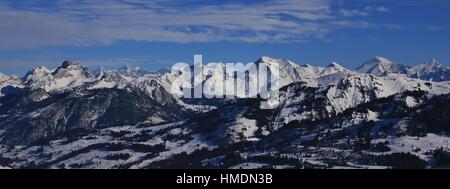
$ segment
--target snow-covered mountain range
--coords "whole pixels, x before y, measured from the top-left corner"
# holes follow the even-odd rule
[[[412,67],[405,65],[399,64],[391,61],[383,57],[377,57],[368,61],[361,66],[355,70],[362,73],[372,74],[378,76],[385,76],[391,74],[404,74],[411,78],[415,78],[423,80],[432,81],[446,81],[450,80],[450,67],[440,64],[436,59],[432,59],[422,64],[417,65]]]
[[[92,72],[80,64],[68,60],[55,70],[42,67],[34,68],[23,77],[0,75],[0,166],[15,168],[172,168],[202,167],[223,168],[341,168],[345,167],[362,168],[403,168],[448,167],[450,158],[449,146],[450,98],[450,69],[434,60],[412,67],[399,64],[382,57],[376,57],[354,70],[346,68],[335,62],[325,67],[297,64],[289,60],[261,57],[255,63],[280,66],[280,104],[274,109],[262,109],[262,103],[272,100],[259,98],[239,99],[199,99],[195,100],[174,98],[171,87],[178,73],[167,71],[149,72],[137,67],[128,66],[117,70],[107,70],[100,68]],[[194,85],[203,84],[208,85],[208,81],[224,77],[223,73],[214,72]],[[175,83],[185,87],[196,87],[185,83]]]

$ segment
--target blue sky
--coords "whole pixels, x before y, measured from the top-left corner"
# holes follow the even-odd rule
[[[193,62],[193,54],[202,54],[205,61],[242,62],[251,62],[262,56],[290,59],[299,64],[326,65],[332,61],[336,61],[346,67],[353,68],[376,56],[382,56],[400,63],[412,65],[421,63],[431,58],[436,58],[443,64],[450,65],[450,1],[446,0],[226,0],[212,1],[190,0],[155,0],[151,1],[137,0],[30,0],[18,1],[0,0],[0,72],[8,74],[23,74],[33,67],[39,66],[56,67],[65,59],[75,60],[89,67],[102,66],[113,69],[129,64],[152,70],[169,67],[176,62]]]

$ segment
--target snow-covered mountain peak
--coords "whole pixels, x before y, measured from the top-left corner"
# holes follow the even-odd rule
[[[326,67],[330,68],[334,68],[338,70],[343,70],[347,69],[336,62],[332,61],[334,62],[332,62]]]
[[[384,57],[380,56],[376,56],[373,60],[375,60],[375,61],[380,63],[383,64],[390,64],[394,63],[390,60]]]
[[[90,74],[87,69],[87,68],[80,64],[74,62],[74,61],[66,60],[68,61],[64,61],[61,66],[56,69],[53,74],[56,77],[68,77],[80,75],[83,75],[89,78]]]
[[[161,75],[169,73],[171,70],[168,68],[162,68],[164,69],[160,69],[155,72],[157,74]]]
[[[4,95],[2,90],[4,86],[5,87],[10,86],[17,87],[21,88],[20,84],[22,81],[23,80],[19,77],[15,75],[9,76],[2,73],[0,73],[0,97],[2,97]],[[1,107],[1,103],[0,105]]]
[[[263,56],[259,58],[256,62],[260,63],[267,62],[274,62],[278,60],[267,56]]]
[[[103,76],[106,71],[105,68],[104,68],[101,66],[97,67],[92,73],[93,73],[95,77],[99,78]]]
[[[32,69],[25,75],[25,79],[26,81],[31,80],[38,80],[38,79],[46,76],[52,73],[53,71],[49,69],[44,66],[40,66]]]
[[[380,69],[380,71],[386,70],[386,68],[387,68],[393,64],[395,64],[392,61],[386,58],[379,56],[376,57],[370,60],[365,62],[362,67],[363,68],[372,68],[372,69],[376,68]],[[370,71],[369,69],[368,71]]]
[[[317,67],[309,65],[305,65],[301,67],[300,66],[299,72],[303,77],[302,76],[303,81],[305,81],[312,85],[310,86],[315,86],[317,81],[319,84],[332,83],[334,82],[330,80],[334,80],[342,77],[348,74],[354,74],[354,72],[342,66],[336,62],[332,61],[328,66],[324,67]],[[317,79],[321,78],[320,81]],[[331,77],[326,77],[329,76]]]
[[[127,65],[117,70],[117,73],[127,76],[138,77],[142,76],[151,73],[137,66]]]
[[[392,73],[407,73],[408,69],[408,66],[403,65],[395,63],[392,61],[386,58],[379,56],[376,57],[366,62],[355,70],[361,73],[363,73],[372,74],[378,76],[385,76]]]
[[[410,69],[411,72],[428,72],[426,73],[434,72],[438,71],[442,69],[445,69],[445,67],[438,62],[438,60],[434,59],[431,59],[422,64],[417,65]]]
[[[6,75],[0,72],[0,82],[1,82],[5,81],[9,79],[9,76]]]
[[[408,73],[410,77],[424,80],[441,81],[446,81],[450,80],[450,68],[441,64],[435,59],[432,59],[422,64],[417,65],[408,70]]]
[[[437,59],[433,58],[426,62],[427,65],[432,66],[440,66],[438,67],[442,66]]]
[[[64,61],[60,67],[53,71],[42,66],[42,67],[33,68],[30,72],[27,73],[24,79],[25,84],[29,85],[33,89],[41,88],[48,92],[52,91],[57,90],[65,89],[66,87],[75,86],[79,85],[85,82],[93,80],[94,78],[88,71],[85,67],[72,61]]]
[[[260,58],[254,63],[258,64],[262,64],[261,63],[268,65],[271,70],[271,65],[276,65],[279,67],[280,87],[286,86],[287,85],[291,83],[301,81],[311,77],[310,75],[311,75],[310,71],[303,71],[301,67],[297,64],[287,59],[276,59],[264,56]]]
[[[79,64],[78,64],[75,62],[71,60],[67,60],[63,62],[60,68],[68,69],[73,68],[83,67]]]
[[[287,59],[277,59],[265,56],[262,56],[254,63],[258,64],[263,63],[268,65],[275,64],[279,64],[280,67],[287,66],[294,66],[292,65],[298,66],[298,65],[291,61]]]

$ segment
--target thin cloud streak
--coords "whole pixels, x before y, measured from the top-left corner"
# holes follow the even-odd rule
[[[28,1],[19,8],[14,8],[6,3],[0,4],[0,19],[5,21],[0,26],[0,49],[9,49],[48,46],[75,46],[108,45],[115,42],[124,40],[158,42],[174,42],[178,43],[224,41],[253,43],[258,42],[268,42],[272,43],[287,42],[300,42],[322,37],[339,27],[358,28],[370,28],[368,27],[357,27],[351,23],[359,24],[364,21],[343,20],[337,12],[332,10],[333,3],[328,0],[289,0],[267,1],[250,5],[235,3],[215,5],[198,5],[194,4],[181,6],[176,1],[162,1],[118,0],[104,1],[100,0],[90,1],[58,0],[50,7],[38,6]],[[374,23],[366,23],[367,26],[378,25]],[[351,16],[369,16],[359,14]]]

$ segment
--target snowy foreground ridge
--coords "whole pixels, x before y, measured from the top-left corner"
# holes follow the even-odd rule
[[[377,57],[366,62],[355,70],[348,69],[334,62],[326,67],[296,64],[289,60],[262,57],[254,63],[280,66],[279,104],[271,110],[262,107],[272,99],[251,98],[221,99],[197,99],[175,98],[171,93],[171,88],[178,75],[169,71],[149,72],[136,67],[128,66],[118,70],[89,70],[76,62],[66,61],[56,69],[41,67],[34,68],[22,77],[0,74],[0,168],[217,168],[278,168],[282,169],[303,168],[450,168],[450,68],[440,64],[434,59],[413,67],[399,64],[382,57]],[[224,77],[224,73],[214,72],[198,84],[208,85],[209,81]],[[181,84],[179,86],[196,87]]]

